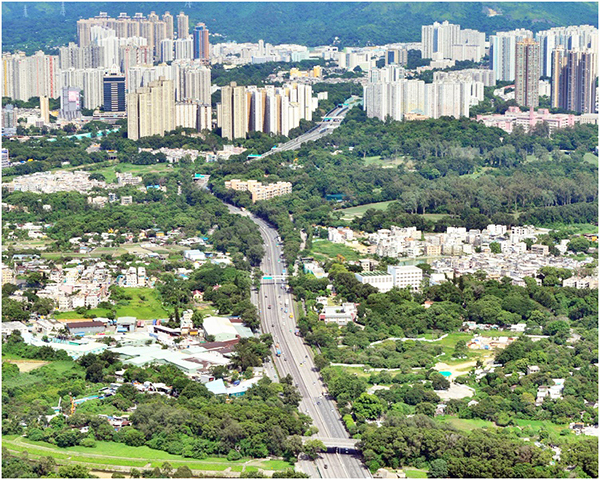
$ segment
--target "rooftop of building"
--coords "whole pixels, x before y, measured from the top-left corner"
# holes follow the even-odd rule
[[[371,271],[367,272],[363,272],[357,273],[362,276],[369,277],[379,276],[386,275],[390,276],[392,275],[385,271]]]

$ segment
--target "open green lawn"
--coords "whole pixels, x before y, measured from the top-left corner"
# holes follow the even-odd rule
[[[52,260],[57,260],[62,257],[81,258],[87,258],[91,257],[100,256],[100,254],[96,255],[86,253],[58,252],[42,252],[40,257]]]
[[[344,256],[348,260],[359,260],[359,254],[353,249],[342,244],[334,243],[327,240],[313,240],[311,252],[312,253],[324,255],[330,258],[336,258],[338,254]]]
[[[427,478],[427,472],[423,470],[407,469],[402,470],[405,472],[407,478]]]
[[[139,165],[120,163],[117,165],[111,165],[97,170],[93,170],[94,173],[100,173],[104,175],[107,182],[112,183],[116,178],[116,173],[115,169],[119,170],[123,173],[131,173],[140,176],[149,173],[163,173],[173,169],[169,164]]]
[[[394,202],[392,201],[388,201],[382,202],[368,204],[342,209],[339,211],[343,213],[341,218],[347,220],[351,220],[357,216],[361,216],[368,210],[372,208],[378,210],[386,210],[389,204]]]
[[[366,166],[372,165],[379,166],[394,166],[402,164],[406,162],[404,157],[398,157],[391,159],[382,159],[381,156],[373,156],[369,157],[365,157],[364,160]]]
[[[487,330],[484,330],[480,331],[479,335],[483,337],[516,337],[520,336],[520,333],[516,332],[507,331]]]
[[[568,425],[557,425],[550,421],[531,420],[523,419],[515,419],[515,424],[520,427],[529,427],[533,429],[536,433],[540,430],[545,430],[559,434],[561,430],[570,428]]]
[[[594,165],[598,165],[598,157],[595,155],[589,152],[588,152],[584,154],[584,161],[586,161]]]
[[[132,295],[132,299],[124,302],[119,302],[116,306],[116,316],[133,316],[139,319],[144,320],[162,318],[168,318],[169,312],[163,307],[156,290],[146,287],[140,287],[138,288],[126,288],[125,291]],[[106,317],[110,311],[106,309],[97,308],[88,310],[85,314],[81,315],[75,312],[62,312],[55,317],[58,319],[76,319],[89,318],[93,314],[99,317]],[[125,302],[129,305],[120,304]]]
[[[490,428],[495,427],[495,424],[492,422],[480,419],[461,419],[457,417],[443,415],[435,418],[441,422],[448,423],[456,428],[460,430],[466,430],[468,431],[480,428]]]
[[[436,417],[436,420],[449,424],[460,430],[468,431],[479,428],[503,428],[501,427],[497,427],[493,422],[480,419],[461,419],[457,417],[445,415]],[[544,430],[558,434],[564,429],[568,429],[568,425],[559,425],[555,424],[550,421],[545,421],[521,419],[514,419],[515,425],[522,428],[529,427],[536,433],[533,434],[537,436],[540,430]]]
[[[547,228],[555,230],[563,230],[571,235],[584,234],[582,233],[598,234],[599,230],[598,225],[587,223],[581,224],[571,224],[567,225],[561,224],[547,224],[543,225],[543,228]]]
[[[161,450],[155,450],[146,446],[132,447],[123,444],[111,442],[96,442],[96,446],[92,448],[78,446],[66,448],[60,448],[47,442],[37,442],[14,435],[2,437],[2,445],[13,451],[21,452],[26,450],[31,455],[51,456],[56,459],[58,463],[81,463],[94,465],[127,466],[141,468],[150,463],[152,468],[160,466],[167,460],[174,468],[184,465],[193,470],[218,471],[223,471],[230,467],[233,472],[241,472],[247,463],[253,465],[245,468],[251,470],[255,470],[259,468],[269,470],[281,470],[294,467],[293,465],[283,460],[276,460],[244,459],[236,461],[229,461],[223,457],[211,457],[201,460],[186,458],[179,455],[173,455]]]
[[[388,205],[395,202],[395,201],[389,201],[366,204],[342,209],[338,211],[342,213],[341,220],[345,220],[349,221],[357,217],[364,215],[365,212],[370,209],[382,210],[386,210],[388,207]],[[446,216],[446,214],[421,214],[426,219],[434,222]]]
[[[93,250],[92,253],[93,256],[100,256],[105,254],[109,254],[113,256],[119,256],[123,254],[128,253],[128,250],[124,248],[120,247],[98,247]]]

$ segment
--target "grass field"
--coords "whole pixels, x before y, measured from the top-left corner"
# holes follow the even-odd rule
[[[385,210],[388,208],[388,205],[395,202],[395,201],[389,201],[366,204],[354,207],[351,207],[339,210],[342,214],[341,219],[350,221],[356,217],[362,216],[368,209]],[[434,222],[448,215],[444,214],[423,214],[422,216],[426,219]]]
[[[358,216],[361,216],[368,210],[372,208],[378,210],[386,210],[389,204],[395,201],[387,201],[385,202],[381,202],[362,205],[339,210],[343,213],[341,219],[350,220]]]
[[[495,427],[495,424],[492,422],[480,419],[461,419],[457,417],[449,416],[439,416],[435,419],[449,424],[460,430],[464,430],[469,431],[480,428],[490,428]]]
[[[405,163],[404,157],[398,157],[391,159],[382,159],[381,156],[372,156],[370,157],[365,157],[364,162],[366,166],[374,165],[377,166],[396,166]]]
[[[131,173],[140,176],[149,173],[163,173],[173,169],[169,164],[139,165],[120,163],[117,165],[111,165],[97,170],[93,170],[93,173],[100,173],[104,175],[108,183],[112,183],[116,178],[115,168],[117,168],[123,173]]]
[[[161,465],[167,461],[175,468],[184,465],[193,470],[214,471],[223,471],[229,469],[234,472],[255,471],[259,468],[267,470],[281,470],[294,467],[289,462],[279,460],[244,459],[236,461],[230,461],[222,457],[211,457],[201,460],[186,458],[179,455],[173,455],[163,451],[152,449],[146,446],[138,447],[131,447],[123,444],[111,442],[96,442],[96,446],[92,448],[78,446],[66,448],[60,448],[47,442],[36,442],[17,436],[2,436],[2,445],[10,450],[18,452],[26,451],[31,455],[45,456],[49,455],[56,459],[58,463],[80,463],[95,466],[101,465],[143,468],[153,468]]]
[[[326,256],[330,258],[336,258],[338,254],[344,256],[346,260],[359,260],[359,254],[353,249],[342,244],[334,243],[327,240],[315,240],[312,244],[311,253]]]
[[[405,475],[406,473],[406,478],[427,478],[427,472],[422,470],[406,469],[404,469]]]
[[[531,420],[523,419],[515,419],[515,424],[520,427],[529,427],[533,429],[537,434],[541,429],[546,430],[552,432],[559,434],[561,430],[570,428],[568,425],[558,425],[553,423],[549,421]]]
[[[583,233],[598,234],[599,230],[598,225],[587,223],[582,224],[571,224],[567,225],[561,224],[546,224],[542,227],[556,230],[563,230],[572,235],[583,234]]]
[[[91,255],[86,253],[56,252],[42,252],[41,257],[46,259],[53,260],[58,260],[62,257],[81,258],[87,258],[101,255]]]
[[[156,290],[144,286],[139,288],[126,288],[126,293],[132,294],[132,299],[127,301],[128,305],[121,305],[117,304],[115,309],[117,317],[122,316],[133,316],[139,319],[144,320],[162,318],[168,318],[169,312],[163,307]],[[99,317],[106,317],[110,311],[106,309],[97,308],[88,310],[85,314],[81,315],[76,312],[62,312],[55,317],[58,319],[76,319],[89,318],[93,314]]]
[[[42,373],[38,372],[37,368],[30,371],[29,373],[10,378],[3,378],[3,385],[7,388],[20,387],[24,387],[41,383],[46,382],[48,377]],[[79,365],[71,361],[54,361],[50,362],[46,362],[46,365],[40,365],[38,368],[51,369],[60,375],[72,370],[73,368],[83,370]],[[5,360],[9,359],[13,362],[19,361],[2,353],[2,359]]]
[[[584,154],[584,161],[588,162],[594,165],[598,165],[598,157],[595,155],[589,152],[588,152]]]

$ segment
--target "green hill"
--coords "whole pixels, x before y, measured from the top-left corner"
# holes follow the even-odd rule
[[[383,3],[379,2],[341,2],[307,3],[303,2],[193,3],[189,8],[183,3],[135,2],[98,2],[92,3],[66,2],[66,16],[60,16],[61,2],[2,2],[3,50],[25,49],[29,53],[41,48],[49,52],[55,47],[76,40],[76,19],[89,17],[103,10],[113,17],[124,11],[131,15],[140,11],[147,14],[154,9],[160,16],[167,9],[174,15],[182,11],[190,15],[190,24],[203,21],[211,32],[221,34],[222,38],[241,42],[263,40],[274,44],[292,42],[312,46],[330,44],[337,35],[341,46],[355,46],[396,42],[420,41],[421,25],[446,20],[488,33],[522,27],[537,31],[556,26],[587,24],[598,26],[598,4],[591,2],[523,2],[515,3],[493,2],[436,3],[410,2]],[[499,14],[487,16],[490,8]],[[24,18],[24,5],[27,5],[28,16]]]

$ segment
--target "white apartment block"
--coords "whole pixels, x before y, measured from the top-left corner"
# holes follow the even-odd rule
[[[136,268],[132,266],[127,271],[125,276],[126,278],[126,285],[124,286],[131,287],[137,287],[138,285],[138,277]]]
[[[488,234],[492,236],[502,236],[506,234],[507,232],[507,226],[505,225],[497,225],[489,224],[484,231]]]
[[[347,241],[350,241],[354,239],[354,233],[351,229],[346,227],[344,228],[338,228],[328,227],[328,240],[334,243],[343,243]]]
[[[250,191],[253,203],[257,201],[270,199],[279,196],[292,193],[292,184],[289,182],[279,182],[265,185],[255,180],[244,181],[238,179],[234,179],[225,182],[225,188],[241,191]]]
[[[212,129],[212,110],[210,104],[203,104],[193,101],[188,101],[184,102],[178,102],[175,106],[175,126],[177,127],[192,128],[199,131]]]
[[[149,82],[148,86],[140,88],[136,93],[127,93],[128,138],[135,140],[144,137],[154,135],[164,135],[164,133],[174,130],[175,126],[175,98],[173,85],[173,81],[161,78],[153,82]]]
[[[565,27],[557,27],[542,31],[536,32],[535,39],[540,45],[541,76],[552,77],[553,72],[552,55],[552,51],[556,48],[561,46],[568,50],[584,50],[591,47],[598,54],[598,29],[590,25],[573,25]]]
[[[394,287],[401,288],[409,287],[414,291],[420,291],[423,278],[423,271],[419,268],[415,266],[388,266],[388,273],[392,275]]]
[[[391,274],[381,271],[374,271],[368,272],[355,273],[355,278],[361,283],[370,285],[378,289],[380,292],[385,293],[391,290],[394,286],[394,278]]]
[[[79,87],[84,92],[83,99],[83,108],[94,109],[104,104],[104,89],[103,82],[106,69],[102,68],[96,68],[78,69],[70,68],[61,71],[61,82],[64,87]]]
[[[409,287],[414,291],[420,291],[423,278],[423,273],[420,268],[413,266],[388,266],[387,273],[382,271],[367,272],[355,273],[355,277],[361,284],[368,284],[376,288],[381,292],[384,293],[394,288],[404,288]]]
[[[325,321],[326,323],[335,322],[340,326],[344,326],[356,319],[357,313],[356,303],[345,303],[340,306],[325,306],[319,315],[319,319]]]
[[[189,60],[193,59],[193,38],[179,38],[174,41],[174,56],[175,60]]]
[[[490,35],[490,50],[491,68],[495,73],[497,81],[511,81],[515,80],[516,74],[516,44],[526,38],[532,38],[533,34],[530,30],[522,29],[519,29],[507,32],[498,32],[494,35]]]
[[[146,271],[145,267],[138,267],[137,270],[137,282],[138,286],[143,287],[147,286],[146,285]]]
[[[292,184],[289,182],[278,182],[272,184],[262,185],[255,188],[251,191],[252,198],[252,202],[255,203],[261,200],[268,200],[275,197],[292,193]]]
[[[563,281],[562,287],[569,287],[579,289],[598,289],[598,278],[589,276],[585,277],[579,277],[575,276],[564,280]]]
[[[368,117],[385,120],[388,116],[395,120],[401,121],[413,114],[423,115],[430,118],[438,118],[442,116],[451,116],[455,117],[468,116],[471,105],[476,105],[484,98],[484,82],[474,81],[472,76],[464,75],[439,75],[433,83],[427,84],[421,80],[408,80],[401,78],[397,66],[392,65],[384,68],[380,74],[371,74],[371,80],[363,87],[364,99],[364,107]]]
[[[56,98],[60,97],[62,87],[59,72],[59,61],[58,56],[47,55],[40,51],[31,56],[26,56],[23,52],[7,53],[2,54],[3,72],[2,95],[19,100],[27,101],[32,97],[38,97],[45,96],[51,98]]]
[[[424,25],[421,29],[422,57],[431,59],[435,53],[441,53],[443,57],[448,59],[452,58],[452,49],[453,45],[460,43],[460,26],[445,21],[441,23],[436,22],[432,25]]]
[[[217,106],[217,125],[222,128],[222,136],[229,139],[245,137],[248,132],[255,131],[279,135],[287,135],[291,129],[298,127],[301,119],[312,120],[312,114],[317,105],[317,99],[312,97],[312,86],[292,83],[280,87],[268,86],[260,88],[254,86],[246,87],[233,85],[222,87],[222,101]]]
[[[2,264],[1,276],[1,284],[2,286],[8,283],[13,284],[14,284],[15,280],[15,276],[13,270],[9,267],[6,265]]]

